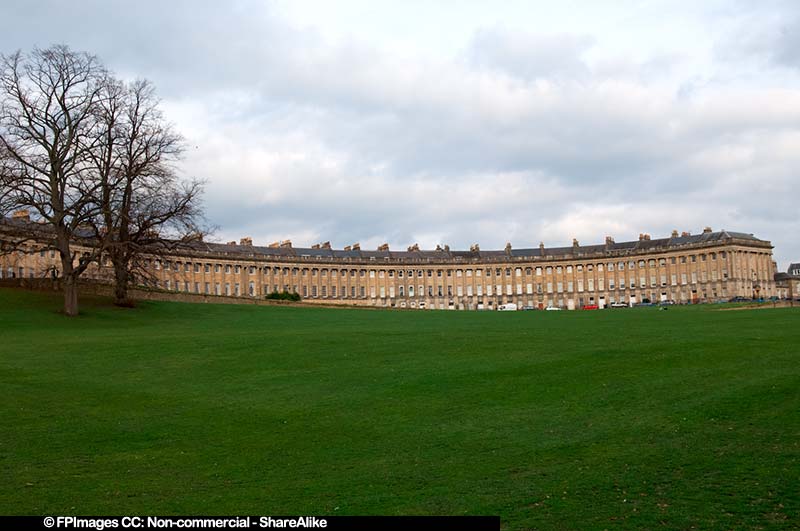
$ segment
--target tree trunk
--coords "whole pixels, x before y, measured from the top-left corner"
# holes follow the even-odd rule
[[[64,278],[64,313],[68,316],[78,316],[78,292],[77,279],[72,275],[66,275]]]
[[[126,263],[118,263],[122,260],[116,259],[114,262],[115,286],[114,293],[114,304],[120,306],[130,306],[131,302],[127,297],[127,291],[129,278],[129,274]]]

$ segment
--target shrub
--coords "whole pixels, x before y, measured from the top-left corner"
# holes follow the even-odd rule
[[[296,302],[301,300],[300,294],[296,293],[291,293],[287,291],[277,292],[279,291],[274,291],[265,296],[266,299],[271,300],[281,300],[294,301]]]

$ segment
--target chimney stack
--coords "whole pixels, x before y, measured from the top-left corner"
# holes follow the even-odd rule
[[[354,243],[352,246],[352,250],[361,250],[360,243]]]
[[[540,242],[539,247],[541,257],[545,255],[545,246],[543,242]]]
[[[389,251],[389,247],[388,243],[384,243],[377,248],[378,251]]]
[[[418,243],[416,243],[406,249],[410,252],[415,251],[420,251]]]
[[[30,220],[30,211],[27,209],[21,209],[13,212],[12,217],[13,220],[29,222]]]
[[[479,244],[475,243],[470,247],[470,251],[473,252],[478,252],[480,251]]]
[[[713,232],[712,231],[712,228],[707,226],[707,227],[704,228],[703,231],[704,234]]]
[[[273,242],[268,245],[268,248],[279,248],[280,246],[280,242],[276,241],[277,242]]]
[[[245,237],[240,239],[240,245],[245,246],[253,246],[253,243],[252,238],[248,237]]]
[[[672,239],[673,238],[677,238],[679,235],[678,231],[677,230],[673,230],[671,234]]]
[[[292,248],[292,244],[291,240],[285,240],[280,242],[280,248]]]

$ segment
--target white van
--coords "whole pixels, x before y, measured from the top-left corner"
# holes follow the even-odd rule
[[[514,303],[508,303],[498,306],[498,311],[516,311],[518,306]]]

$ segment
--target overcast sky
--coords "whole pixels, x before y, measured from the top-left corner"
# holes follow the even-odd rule
[[[0,3],[0,50],[4,53],[61,43],[99,55],[120,77],[146,77],[156,84],[167,115],[188,140],[181,171],[208,181],[205,200],[208,221],[220,227],[215,238],[225,241],[251,235],[258,245],[289,237],[297,247],[328,240],[337,248],[359,241],[365,249],[387,242],[397,250],[417,242],[427,249],[439,243],[465,249],[477,242],[484,249],[501,249],[508,240],[515,247],[569,245],[574,237],[587,244],[602,242],[607,234],[622,242],[645,232],[666,237],[672,229],[700,232],[705,226],[747,232],[772,241],[780,270],[800,257],[800,1],[504,1],[500,3],[461,1],[293,0],[270,2],[37,1]]]

